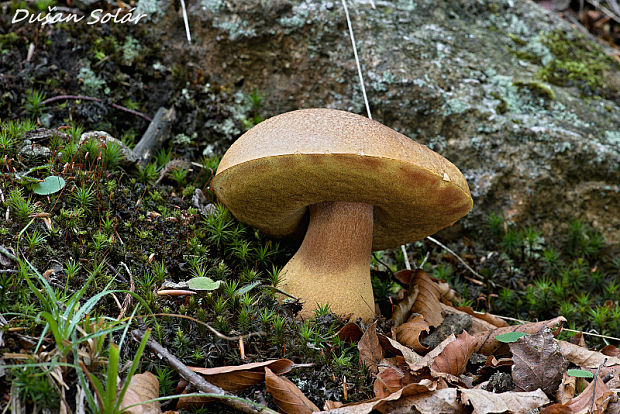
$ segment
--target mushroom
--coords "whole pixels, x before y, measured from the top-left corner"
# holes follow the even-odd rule
[[[239,221],[252,225],[274,238],[306,233],[299,249],[282,270],[280,289],[304,302],[300,315],[303,319],[312,316],[317,305],[329,304],[335,314],[369,321],[376,315],[370,275],[370,251],[389,248],[426,237],[452,224],[467,213],[473,205],[467,182],[457,167],[432,150],[377,122],[356,114],[332,109],[302,109],[278,115],[255,126],[234,142],[222,158],[211,185],[218,198]]]

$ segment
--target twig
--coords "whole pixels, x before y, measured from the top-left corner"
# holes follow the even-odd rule
[[[482,276],[469,266],[462,258],[449,248],[437,240],[430,236],[428,236],[425,238],[436,244],[451,254],[462,264],[472,273],[479,278],[482,278]],[[472,278],[464,277],[468,280],[474,283],[481,285],[484,284],[480,281]]]
[[[205,380],[204,378],[192,371],[184,364],[161,345],[150,337],[147,341],[147,347],[164,360],[178,372],[183,378],[189,382],[200,391],[211,394],[216,394],[222,396],[221,402],[235,409],[245,413],[256,414],[278,414],[274,411],[257,403],[241,399],[233,394],[229,393]],[[139,342],[144,338],[144,333],[137,329],[132,331],[132,337]]]
[[[41,105],[45,105],[56,101],[63,100],[79,100],[92,101],[100,103],[106,103],[101,99],[87,96],[77,95],[59,95],[45,100],[41,102]],[[140,117],[146,120],[151,123],[152,119],[146,115],[142,113],[125,107],[114,103],[109,104],[114,108]]]
[[[253,332],[246,335],[241,335],[232,337],[224,335],[207,323],[194,318],[190,316],[177,314],[161,313],[155,313],[148,316],[157,316],[176,317],[190,320],[206,327],[213,333],[217,336],[223,339],[230,341],[236,341],[254,336],[260,336],[265,333],[261,331],[257,332]]]
[[[594,413],[593,409],[595,400],[596,390],[596,385],[598,381],[600,369],[606,363],[607,359],[606,357],[601,364],[598,367],[595,374],[594,379],[592,397],[590,408],[589,412]]]
[[[5,248],[2,246],[0,246],[0,253],[4,254],[6,256],[11,259],[15,261],[18,261],[17,257],[15,256],[11,253]]]
[[[385,263],[379,259],[375,252],[371,253],[373,254],[374,259],[382,265],[388,270],[392,277],[393,278],[395,278],[395,275],[391,268]]]
[[[156,113],[153,119],[150,123],[146,131],[135,146],[132,152],[136,158],[139,165],[147,163],[158,148],[167,139],[168,139],[171,127],[176,117],[176,113],[174,107],[167,109],[161,106]]]

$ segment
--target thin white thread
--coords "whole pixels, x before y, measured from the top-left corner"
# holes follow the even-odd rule
[[[186,31],[187,40],[191,45],[191,36],[188,19],[184,0],[180,0],[182,8],[182,11],[184,23]]]
[[[352,26],[348,9],[346,4],[346,0],[342,0],[342,4],[345,12],[349,32],[356,63],[361,88],[367,112],[368,119],[372,119],[372,116],[366,92],[364,82],[361,66],[358,55]],[[401,245],[401,250],[403,255],[405,266],[407,270],[411,270],[411,265],[409,260],[407,251],[405,245]],[[375,3],[371,1],[372,8],[375,8],[374,4]]]
[[[354,54],[357,67],[360,84],[366,108],[368,118],[372,120],[372,117],[365,89],[363,76],[359,59],[355,42],[355,40],[351,22],[348,10],[346,3],[346,0],[342,0],[348,26],[351,42]]]

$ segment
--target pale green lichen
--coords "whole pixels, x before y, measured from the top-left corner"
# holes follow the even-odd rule
[[[81,89],[83,93],[89,96],[93,96],[97,95],[102,89],[105,94],[109,94],[109,89],[105,81],[97,76],[87,65],[79,69],[78,77],[82,81]]]
[[[445,108],[443,114],[445,116],[449,116],[453,114],[461,114],[465,112],[469,108],[468,104],[458,99],[454,98],[455,99],[449,99],[445,104]]]
[[[139,0],[135,11],[135,15],[144,14],[146,15],[146,19],[150,21],[156,21],[160,18],[164,16],[169,7],[170,2],[163,0]]]
[[[125,65],[129,66],[133,64],[136,58],[140,55],[142,48],[139,42],[134,37],[128,36],[125,40],[123,46],[123,50],[122,63]]]

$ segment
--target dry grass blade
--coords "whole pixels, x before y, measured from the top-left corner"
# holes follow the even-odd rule
[[[277,376],[267,367],[265,367],[265,380],[267,392],[271,394],[276,405],[286,414],[305,414],[320,411],[318,407],[307,398],[296,385],[286,378]]]

